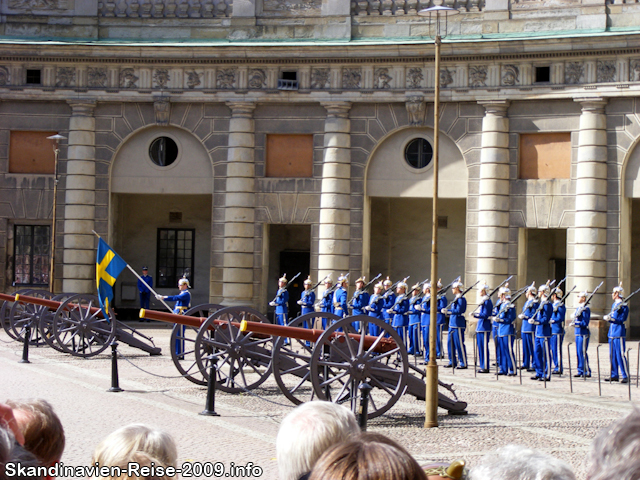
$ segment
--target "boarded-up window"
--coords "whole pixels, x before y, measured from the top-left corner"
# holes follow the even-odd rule
[[[559,133],[525,134],[520,135],[520,159],[519,178],[524,179],[549,179],[570,178],[571,154],[571,140],[569,132],[561,132]]]
[[[10,138],[9,163],[9,173],[46,174],[54,174],[54,160],[53,143],[47,137],[54,135],[58,132],[32,131],[10,131]]]
[[[313,177],[313,135],[287,134],[268,134],[266,142],[266,160],[265,175],[268,177]]]

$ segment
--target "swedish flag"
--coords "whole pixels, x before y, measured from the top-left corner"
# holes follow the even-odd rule
[[[105,314],[105,318],[109,319],[108,311],[111,302],[114,296],[113,287],[118,276],[128,264],[119,256],[115,252],[102,238],[100,238],[97,251],[96,268],[96,278],[99,302],[103,312]]]

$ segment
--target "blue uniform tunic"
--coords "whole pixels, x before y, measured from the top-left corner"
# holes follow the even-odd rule
[[[450,313],[448,342],[449,348],[449,365],[455,368],[459,364],[459,368],[467,368],[467,363],[466,348],[464,342],[464,335],[466,327],[466,320],[464,316],[467,306],[466,299],[460,294],[458,294],[448,309]]]
[[[314,306],[316,298],[315,294],[313,290],[304,290],[301,294],[300,303],[301,307],[301,315],[303,315],[314,312]],[[303,323],[303,328],[309,328],[309,324],[306,320]]]
[[[352,311],[352,315],[363,315],[367,314],[365,307],[368,306],[369,300],[369,293],[365,291],[356,290],[353,295],[351,302]],[[360,322],[352,322],[352,325],[355,330],[359,332],[360,330]]]
[[[579,375],[591,376],[587,351],[590,337],[589,325],[590,319],[590,310],[588,306],[582,307],[579,306],[574,314],[574,319],[576,347],[577,358],[578,362],[577,369]]]
[[[183,290],[179,294],[171,296],[167,296],[165,300],[176,302],[174,306],[173,312],[176,314],[181,314],[190,307],[191,293],[187,290]],[[183,326],[181,330],[183,339],[177,338],[175,341],[174,349],[176,354],[180,359],[180,357],[184,358],[183,356],[185,348],[184,337],[184,333],[187,328]]]
[[[504,375],[516,375],[516,361],[513,349],[515,338],[515,328],[514,324],[516,317],[516,311],[514,306],[508,301],[500,303],[499,309],[496,316],[496,321],[498,325],[497,333],[498,337],[498,345],[500,361],[498,365],[499,374]]]
[[[140,308],[148,309],[150,305],[150,298],[151,292],[147,285],[153,289],[153,278],[149,275],[142,275],[137,282],[137,286],[139,291],[140,299]]]
[[[534,353],[536,376],[540,378],[545,377],[549,380],[551,373],[551,358],[549,341],[551,336],[551,332],[550,319],[553,312],[553,307],[549,301],[541,300],[540,305],[535,314],[533,319],[535,327],[535,344]]]
[[[489,343],[489,339],[491,332],[491,317],[493,309],[493,303],[487,294],[481,298],[481,301],[478,311],[473,316],[479,320],[476,327],[476,341],[477,345],[480,369],[484,371],[488,371],[490,362]]]
[[[553,367],[553,373],[558,374],[563,374],[563,364],[562,349],[565,331],[564,329],[564,325],[566,314],[566,307],[560,300],[556,300],[553,304],[553,312],[550,321],[552,337],[550,342]]]
[[[406,333],[408,322],[407,314],[409,309],[409,302],[405,294],[403,294],[396,297],[394,305],[390,309],[393,315],[392,324],[396,331],[403,341],[406,346],[407,344]]]
[[[375,318],[382,319],[382,299],[381,295],[375,293],[369,297],[369,303],[367,307],[368,315]],[[372,323],[368,324],[369,335],[375,336],[379,335],[379,331],[378,326]]]
[[[288,305],[289,295],[288,291],[284,288],[280,288],[278,291],[273,303],[275,303],[275,308],[276,320],[278,325],[287,325],[288,321]]]
[[[328,287],[323,293],[322,298],[320,302],[320,308],[321,312],[326,313],[333,313],[333,293],[331,290],[332,287]],[[327,324],[327,319],[322,317],[322,328],[326,330]]]
[[[384,319],[386,323],[389,323],[393,316],[387,311],[393,307],[396,301],[396,295],[392,292],[385,297],[389,291],[388,289],[387,291],[383,292],[382,318]]]
[[[521,336],[522,340],[522,352],[523,356],[522,361],[522,368],[530,370],[534,367],[534,336],[535,326],[527,321],[533,317],[539,305],[537,298],[531,298],[526,301],[523,307],[521,315],[522,317]]]
[[[447,322],[447,316],[440,311],[448,305],[448,298],[444,295],[439,295],[437,301],[438,310],[437,315],[437,338],[436,336],[437,343],[436,347],[437,353],[436,353],[438,358],[444,358],[443,339],[443,334],[445,326]]]
[[[627,305],[623,303],[620,299],[616,299],[612,306],[609,316],[610,325],[608,334],[611,366],[611,379],[619,378],[619,371],[624,380],[628,379],[627,365],[625,360],[626,344],[626,330],[625,323],[629,314],[629,309]]]
[[[419,309],[421,298],[419,295],[413,295],[409,301],[409,325],[408,329],[409,345],[408,353],[414,355],[420,355],[420,346],[419,342],[421,317]]]
[[[337,315],[342,318],[346,317],[348,315],[347,298],[347,291],[342,287],[338,287],[335,291],[333,295],[333,303],[334,309],[333,313]]]

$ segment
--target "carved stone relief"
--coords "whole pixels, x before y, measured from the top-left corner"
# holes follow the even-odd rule
[[[407,88],[413,89],[417,89],[422,87],[422,81],[424,80],[424,76],[421,68],[410,68],[407,74]]]
[[[310,16],[319,15],[321,10],[322,2],[321,0],[264,0],[263,5],[263,13],[275,16]]]
[[[443,87],[446,87],[454,82],[454,71],[447,69],[449,68],[445,68],[440,70],[440,82]]]
[[[640,60],[634,60],[630,62],[629,80],[632,81],[640,81]]]
[[[167,88],[167,85],[170,80],[170,77],[168,69],[156,69],[154,73],[153,78],[156,84],[156,88],[160,88],[162,89]]]
[[[0,86],[5,86],[10,84],[10,75],[9,71],[6,67],[2,66],[0,66]]]
[[[170,112],[170,99],[167,97],[155,97],[154,100],[154,111],[156,120],[156,124],[160,126],[166,126],[169,124]]]
[[[581,82],[584,74],[584,65],[580,62],[568,62],[565,67],[565,83],[570,84],[577,84]]]
[[[253,69],[249,71],[249,75],[248,80],[249,88],[254,89],[261,89],[266,86],[266,74],[264,70],[260,69]]]
[[[406,109],[408,114],[409,120],[410,125],[415,126],[420,126],[424,125],[426,110],[426,103],[423,97],[408,97],[406,103]]]
[[[138,88],[136,83],[139,79],[134,73],[134,68],[125,68],[120,71],[119,80],[119,86],[122,88]]]
[[[375,70],[375,83],[374,87],[377,89],[390,89],[390,83],[393,79],[389,74],[389,68],[380,68]]]
[[[54,10],[69,9],[68,0],[9,0],[8,4],[9,8],[14,9],[43,10]]]
[[[480,65],[478,66],[471,66],[469,69],[469,85],[473,87],[486,87],[486,82],[488,74],[487,66]]]
[[[326,68],[313,68],[311,74],[311,89],[323,89],[329,86],[330,73],[330,69]]]
[[[56,87],[69,87],[74,85],[76,76],[76,71],[74,67],[58,67],[56,74]]]
[[[107,86],[107,69],[104,67],[92,68],[94,67],[89,67],[87,71],[88,87],[101,87],[103,88]]]
[[[597,61],[597,83],[616,82],[616,62],[612,60],[607,61]]]
[[[503,67],[502,84],[508,86],[513,86],[519,83],[519,68],[515,65],[505,65]]]
[[[236,73],[236,69],[232,68],[222,69],[218,70],[216,79],[217,83],[216,84],[218,89],[232,89],[235,87]]]
[[[362,76],[361,68],[345,68],[343,71],[343,88],[348,89],[356,89],[360,88],[360,84]]]
[[[200,85],[201,85],[201,79],[200,81],[201,74],[195,71],[186,71],[187,77],[187,84],[188,88],[193,89]]]

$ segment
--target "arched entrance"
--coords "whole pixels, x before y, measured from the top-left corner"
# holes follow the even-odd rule
[[[627,295],[640,287],[640,149],[637,143],[630,151],[623,172],[623,184],[621,202],[620,249],[621,247],[620,266],[621,278],[626,286],[630,286],[630,291],[625,292]],[[640,308],[630,308],[629,335],[634,338],[640,337]]]

